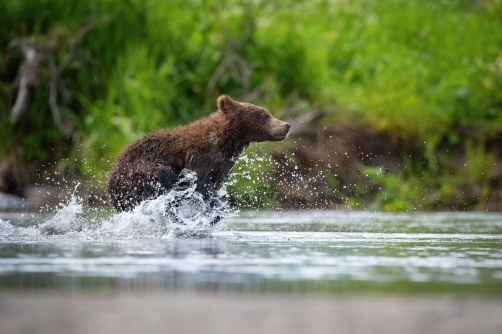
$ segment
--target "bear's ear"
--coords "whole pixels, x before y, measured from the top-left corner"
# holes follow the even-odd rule
[[[238,102],[232,100],[229,96],[224,94],[224,95],[219,96],[217,100],[217,105],[218,109],[225,113],[231,112],[237,109],[238,107]]]

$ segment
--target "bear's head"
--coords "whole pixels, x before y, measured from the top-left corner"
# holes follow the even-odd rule
[[[221,111],[234,127],[238,130],[240,135],[246,138],[249,143],[253,142],[274,141],[281,141],[286,138],[290,128],[290,124],[275,118],[264,108],[248,103],[235,101],[227,95],[221,95],[217,101],[218,110]]]

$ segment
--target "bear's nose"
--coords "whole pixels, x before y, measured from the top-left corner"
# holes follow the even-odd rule
[[[289,130],[291,126],[291,124],[290,123],[286,123],[286,128]]]

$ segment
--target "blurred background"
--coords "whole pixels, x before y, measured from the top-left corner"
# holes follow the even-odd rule
[[[258,144],[247,150],[245,159],[238,164],[227,188],[231,200],[240,207],[279,209],[343,208],[394,211],[429,210],[502,210],[502,1],[494,0],[225,1],[129,0],[120,1],[10,0],[0,4],[0,191],[27,198],[36,207],[67,191],[73,192],[76,183],[89,204],[102,205],[107,173],[117,153],[129,143],[161,128],[185,124],[216,111],[215,100],[220,93],[230,94],[234,99],[262,105],[278,118],[293,122],[291,138],[282,143]]]

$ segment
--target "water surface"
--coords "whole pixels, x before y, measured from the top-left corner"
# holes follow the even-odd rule
[[[38,226],[53,218],[53,213],[0,213],[0,289],[22,289],[45,288],[63,290],[91,290],[102,289],[142,291],[155,289],[236,292],[259,292],[338,293],[351,292],[436,293],[467,293],[502,294],[502,215],[483,213],[424,213],[402,214],[344,211],[266,212],[241,212],[227,218],[215,229],[197,238],[179,238],[158,228],[150,230],[148,220],[140,221],[136,216],[128,216],[126,228],[123,221],[111,220],[103,228],[103,219],[107,220],[113,215],[83,211],[78,218],[84,220],[84,229],[80,231],[70,229],[66,234],[49,236],[40,234]],[[64,214],[59,213],[59,224],[75,221],[75,212],[69,210]]]

